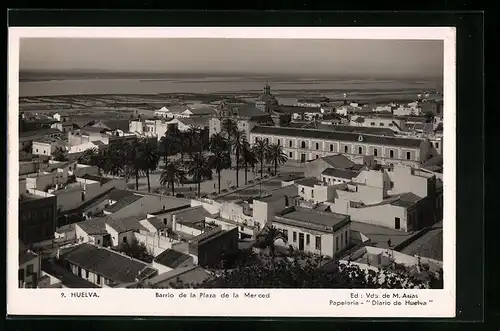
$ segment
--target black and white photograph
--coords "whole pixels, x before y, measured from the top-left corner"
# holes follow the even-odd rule
[[[395,309],[394,296],[368,295],[369,290],[411,290],[412,295],[401,294],[402,309],[433,305],[417,293],[454,287],[454,252],[446,253],[447,244],[454,244],[454,213],[445,213],[445,188],[450,184],[444,170],[454,172],[454,141],[454,134],[443,138],[448,125],[454,129],[454,102],[447,103],[454,87],[446,88],[445,33],[432,39],[424,32],[418,37],[371,38],[368,32],[364,38],[334,37],[271,37],[273,29],[252,37],[185,35],[147,37],[102,35],[82,29],[77,35],[18,37],[15,99],[9,101],[9,183],[9,198],[17,203],[9,208],[9,240],[18,240],[17,291],[32,289],[71,300],[107,297],[119,292],[121,297],[145,292],[160,303],[182,290],[198,298],[196,305],[207,305],[214,289],[227,292],[229,301],[216,304],[237,305],[238,295],[270,309],[274,289],[302,290],[305,296],[294,305],[308,305],[308,290],[349,290],[359,294],[330,295],[326,309]],[[451,161],[444,161],[450,149]]]

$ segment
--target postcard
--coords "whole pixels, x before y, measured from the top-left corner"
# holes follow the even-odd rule
[[[9,29],[8,86],[8,244],[7,311],[9,315],[81,315],[295,317],[455,317],[455,229],[455,29],[442,27],[272,28],[76,28],[18,27]]]

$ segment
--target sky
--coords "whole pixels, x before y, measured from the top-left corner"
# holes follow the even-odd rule
[[[20,72],[42,71],[57,72],[77,71],[82,72],[105,72],[217,74],[245,73],[250,74],[289,74],[301,76],[319,75],[324,76],[332,76],[399,77],[439,78],[443,76],[443,41],[423,40],[313,40],[269,39],[60,39],[36,38],[38,39],[22,39],[20,49]]]

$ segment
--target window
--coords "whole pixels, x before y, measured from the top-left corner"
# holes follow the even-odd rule
[[[371,122],[371,126],[375,126],[375,122]]]
[[[318,159],[319,157],[319,155],[315,155],[315,158]]]
[[[316,150],[320,149],[319,148],[319,143],[316,143],[315,146],[316,146]]]
[[[33,264],[28,264],[26,268],[26,271],[28,275],[33,273]]]
[[[127,238],[125,235],[122,240],[124,242],[122,243],[127,243]]]
[[[240,231],[244,231],[244,226],[240,226]]]
[[[258,137],[255,138],[255,143],[259,142],[258,141]]]
[[[343,245],[344,241],[344,235],[342,232],[341,235],[340,245]]]
[[[85,270],[85,278],[87,278],[88,280],[89,276],[89,271],[87,270]]]
[[[84,201],[85,199],[85,192],[81,192],[81,200]]]
[[[348,237],[348,232],[346,229],[345,233],[345,237],[344,235],[345,241],[345,246],[347,246],[348,239],[347,241]]]
[[[411,154],[412,153],[408,152],[406,154],[406,159],[409,160],[411,159]]]
[[[297,240],[297,232],[294,231],[293,234],[293,242],[296,242]]]
[[[283,228],[282,232],[287,241],[288,241],[288,230],[284,229]]]
[[[311,198],[314,198],[314,189],[312,189],[311,192]]]
[[[18,277],[19,281],[23,282],[25,278],[24,269],[19,269],[18,272]]]
[[[436,142],[435,145],[436,148],[439,148],[439,142]]]
[[[290,139],[289,143],[289,147],[292,147],[293,145],[293,143]]]
[[[279,138],[277,141],[277,145],[280,146],[281,144],[281,142]]]
[[[395,229],[400,229],[400,218],[396,217],[395,218]]]
[[[389,152],[390,156],[390,158],[394,158],[394,151],[392,150],[390,150],[390,154]]]
[[[81,267],[78,267],[77,272],[77,274],[80,278],[82,275],[82,271]]]
[[[394,187],[394,183],[392,180],[390,183],[390,189],[393,189]]]
[[[358,154],[362,154],[362,147],[358,147]]]
[[[167,218],[164,218],[163,220],[163,224],[166,225],[167,225]]]
[[[374,149],[374,156],[377,156],[378,152],[377,149]]]
[[[391,127],[394,125],[391,123],[389,123],[388,126]]]
[[[344,146],[344,152],[347,153],[348,153],[348,146]]]
[[[102,244],[101,243],[100,239],[98,239],[97,242],[98,245]]]
[[[315,242],[315,246],[316,250],[321,250],[321,238],[320,236],[316,236]]]
[[[269,138],[265,138],[266,143],[269,143]]]
[[[293,157],[293,153],[291,152],[289,152],[289,157],[292,158]]]
[[[306,234],[306,245],[310,245],[310,235],[308,234]]]
[[[306,145],[304,141],[302,141],[301,144],[301,148],[305,148],[306,146]]]
[[[330,144],[330,151],[333,151],[333,144]]]
[[[380,123],[379,126],[384,126],[384,123]]]
[[[340,250],[339,249],[339,238],[337,235],[336,240],[336,251]]]
[[[99,285],[101,284],[101,279],[100,275],[97,275],[96,283]]]

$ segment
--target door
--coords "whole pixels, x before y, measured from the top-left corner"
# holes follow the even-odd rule
[[[299,233],[299,251],[303,251],[304,249],[304,235],[303,233]]]
[[[395,229],[400,229],[400,218],[396,217],[395,220]]]
[[[306,155],[305,154],[301,154],[301,159],[300,157],[301,163],[305,163],[306,157]]]

